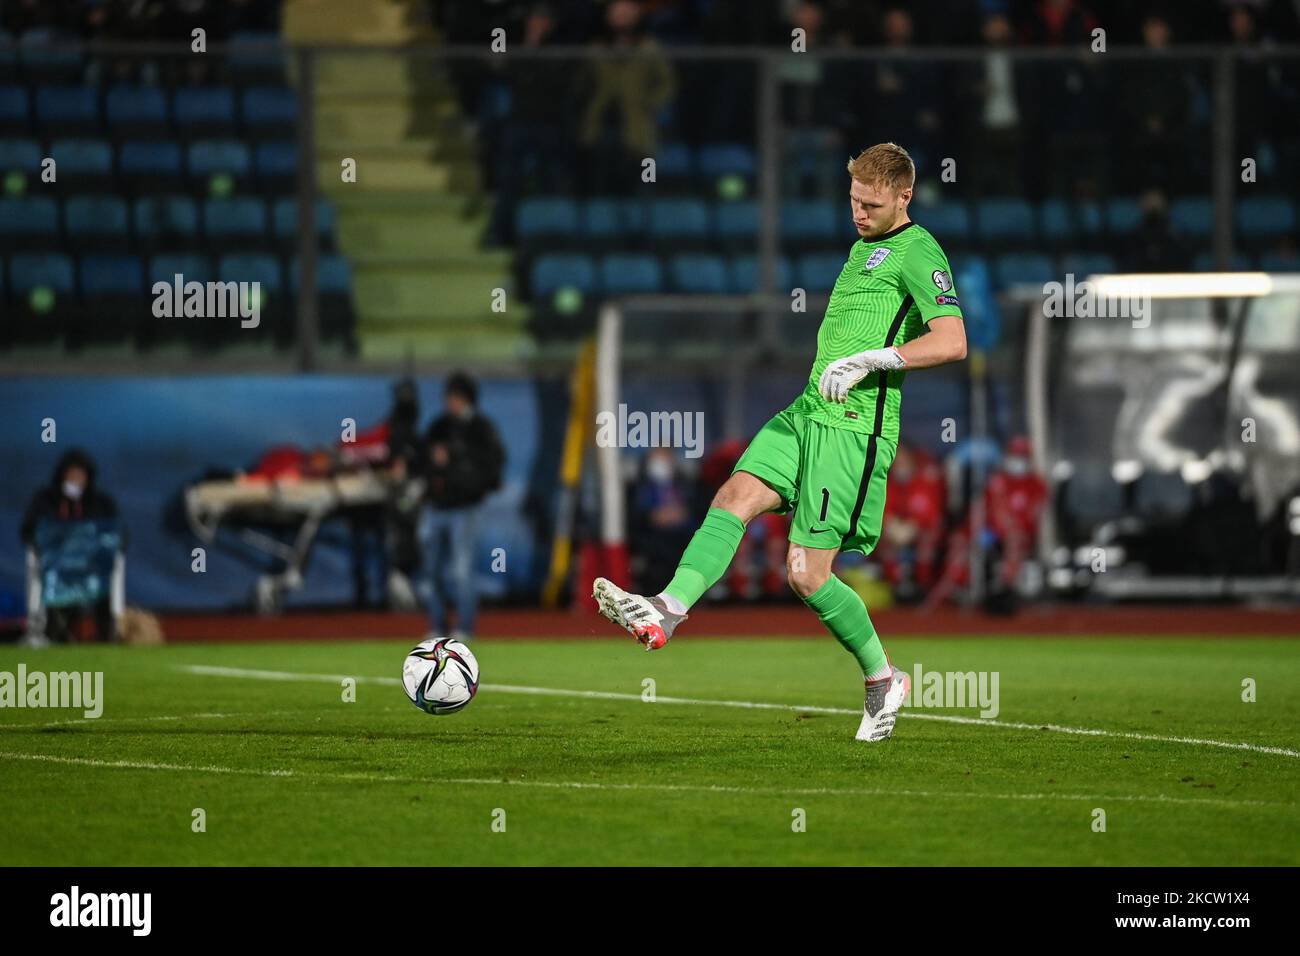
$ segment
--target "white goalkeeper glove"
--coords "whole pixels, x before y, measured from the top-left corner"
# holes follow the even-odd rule
[[[837,360],[826,367],[819,380],[819,392],[826,400],[839,403],[846,401],[849,390],[870,374],[877,371],[890,371],[904,368],[906,363],[896,347],[865,351]]]

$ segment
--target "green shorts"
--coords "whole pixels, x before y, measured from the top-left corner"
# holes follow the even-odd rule
[[[778,513],[794,512],[788,540],[806,547],[870,553],[879,541],[886,496],[886,475],[897,451],[894,440],[833,427],[809,419],[785,409],[763,426],[733,469],[755,475],[784,499]]]

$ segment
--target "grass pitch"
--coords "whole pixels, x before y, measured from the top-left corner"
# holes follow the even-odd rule
[[[67,710],[0,709],[0,865],[479,865],[548,864],[1231,865],[1300,863],[1300,644],[1290,639],[900,639],[888,641],[892,660],[911,671],[998,671],[1001,709],[995,721],[978,719],[978,707],[904,710],[892,740],[880,746],[854,742],[862,691],[855,663],[830,639],[737,641],[686,636],[654,655],[612,635],[609,640],[478,642],[483,685],[471,707],[454,716],[431,718],[407,703],[396,681],[409,642],[180,646],[161,648],[0,649],[0,671],[103,670],[105,707],[98,721]],[[357,677],[356,702],[344,702],[342,677]],[[1257,702],[1242,702],[1243,679],[1255,680]],[[194,832],[195,809],[204,812],[206,831]],[[1094,831],[1098,808],[1105,813],[1105,832]],[[651,678],[657,703],[641,700]]]

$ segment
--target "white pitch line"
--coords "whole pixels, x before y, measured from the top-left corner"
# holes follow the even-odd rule
[[[1078,794],[959,792],[872,788],[758,788],[718,785],[614,783],[475,778],[439,778],[427,780],[405,776],[284,769],[255,769],[124,760],[110,760],[42,754],[0,751],[0,759],[116,769],[204,773],[261,777],[315,779],[381,783],[531,787],[547,789],[610,791],[632,791],[720,793],[755,796],[855,796],[935,798],[983,800],[1089,802],[1125,802],[1242,807],[1290,807],[1294,804],[1210,797],[1187,798],[1158,795],[1082,795]]]
[[[269,716],[281,716],[300,712],[294,711],[262,711],[260,712],[241,712],[233,713],[211,712],[177,715],[159,715],[128,717],[109,717],[70,719],[43,723],[21,723],[0,725],[0,731],[31,731],[66,726],[78,726],[91,727],[106,723],[162,722],[204,719],[223,719],[243,717],[263,718]]]
[[[1037,723],[1004,721],[993,719],[924,713],[904,708],[899,715],[907,718],[1004,729],[1044,731],[1065,734],[1222,748],[1300,758],[1300,751],[1288,748],[1202,738],[1182,737]],[[181,665],[180,670],[195,674],[263,680],[336,683],[348,678],[364,683],[394,686],[401,684],[398,678],[274,671],[203,665]],[[811,705],[793,705],[776,703],[686,698],[657,695],[655,703],[854,715],[860,714],[861,710]],[[492,692],[592,699],[602,699],[640,702],[644,699],[638,694],[630,693],[492,684],[482,684],[480,689]]]

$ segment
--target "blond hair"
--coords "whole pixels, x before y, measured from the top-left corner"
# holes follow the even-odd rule
[[[869,147],[856,157],[849,160],[847,169],[852,178],[867,185],[888,188],[897,193],[913,187],[915,179],[915,165],[906,150],[894,143],[888,142]]]

